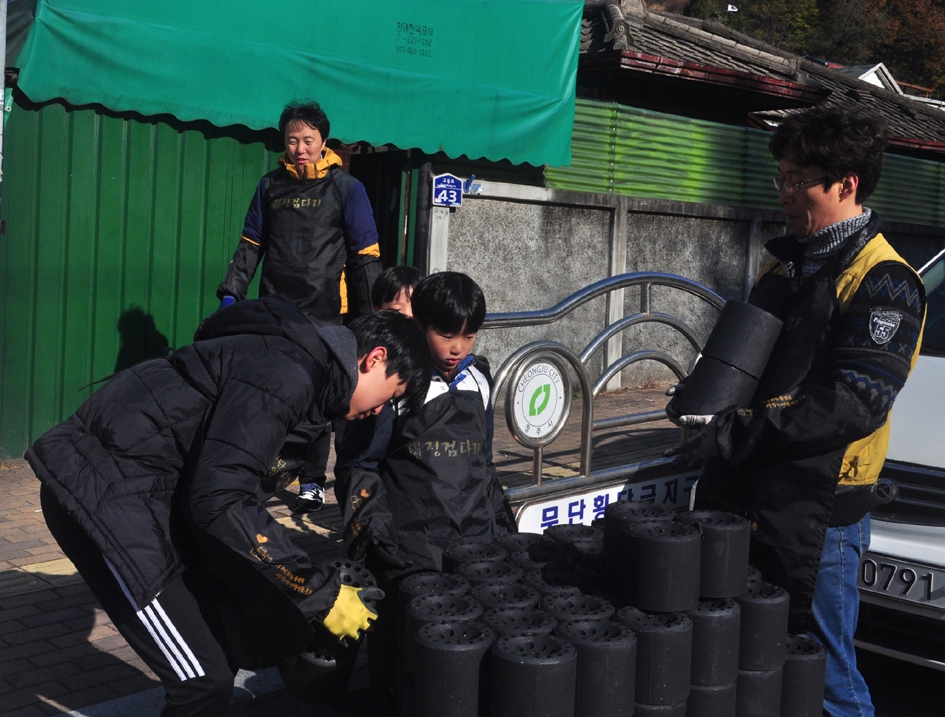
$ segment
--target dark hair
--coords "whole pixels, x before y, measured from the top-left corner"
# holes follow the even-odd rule
[[[875,190],[882,172],[883,155],[887,142],[887,127],[881,119],[861,111],[845,109],[837,106],[821,107],[788,116],[775,131],[769,143],[770,151],[778,161],[790,153],[799,167],[820,166],[825,172],[824,187],[829,187],[849,174],[855,174],[860,179],[855,199],[859,205]]]
[[[386,269],[378,276],[371,290],[371,298],[372,306],[376,309],[385,303],[393,301],[400,292],[406,289],[412,290],[420,280],[422,276],[417,268],[410,266],[394,266]]]
[[[293,101],[285,106],[279,120],[278,126],[280,134],[284,136],[288,125],[294,121],[299,121],[315,129],[320,133],[322,140],[326,140],[329,136],[330,124],[327,116],[318,103],[311,101]]]
[[[384,310],[360,316],[348,326],[356,338],[358,358],[362,358],[375,348],[384,347],[387,351],[386,377],[396,374],[407,384],[403,399],[407,413],[415,413],[424,404],[432,372],[431,356],[424,332],[416,321],[393,310]]]
[[[424,329],[431,328],[446,334],[456,334],[462,331],[469,333],[477,333],[486,315],[486,302],[481,288],[467,275],[457,272],[438,272],[424,278],[415,286],[411,299],[412,308],[414,315]]]

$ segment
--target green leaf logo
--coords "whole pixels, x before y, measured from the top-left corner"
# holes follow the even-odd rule
[[[528,417],[533,417],[541,413],[548,405],[550,398],[550,384],[546,383],[536,389],[530,400]]]

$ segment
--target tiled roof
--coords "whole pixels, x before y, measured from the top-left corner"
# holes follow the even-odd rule
[[[605,55],[620,52],[629,58],[637,58],[639,53],[701,66],[736,71],[740,75],[784,81],[822,90],[808,94],[808,102],[858,104],[883,117],[889,125],[894,144],[940,152],[945,151],[945,145],[938,147],[936,143],[945,142],[945,112],[912,98],[873,85],[834,68],[787,52],[735,31],[714,20],[701,20],[645,10],[642,0],[625,0],[621,3],[588,2],[584,14],[581,49],[588,61],[594,53]],[[776,116],[793,110],[780,110],[766,115]],[[642,71],[637,62],[632,69]],[[698,80],[698,75],[690,74],[689,78]]]

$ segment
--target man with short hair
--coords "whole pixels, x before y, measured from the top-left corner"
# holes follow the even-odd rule
[[[285,107],[279,121],[279,130],[285,141],[286,150],[279,160],[280,167],[262,176],[248,209],[239,245],[217,295],[225,304],[244,299],[259,263],[263,262],[259,296],[284,293],[313,320],[321,324],[340,324],[343,315],[349,312],[347,286],[353,288],[360,314],[369,313],[371,288],[381,270],[377,233],[372,210],[363,184],[342,169],[342,158],[326,146],[330,128],[329,119],[316,102],[292,102]]]
[[[880,217],[862,204],[879,183],[887,129],[875,118],[833,106],[789,116],[775,132],[769,146],[780,167],[775,182],[790,234],[765,245],[776,259],[764,268],[749,301],[784,320],[784,327],[751,405],[710,416],[674,416],[679,425],[705,427],[673,453],[709,458],[697,485],[696,508],[726,510],[745,515],[752,521],[751,560],[767,581],[784,587],[790,594],[790,632],[809,633],[828,649],[825,711],[833,717],[874,715],[868,689],[856,666],[853,642],[859,602],[856,580],[860,555],[869,545],[869,510],[879,503],[874,490],[888,445],[890,408],[917,358],[925,313],[923,282],[880,234]]]
[[[344,565],[315,562],[268,513],[264,502],[282,487],[297,458],[295,438],[311,423],[365,418],[395,397],[415,408],[421,406],[429,384],[430,359],[424,335],[414,321],[388,310],[358,318],[348,327],[317,327],[285,296],[268,296],[213,313],[199,328],[196,342],[166,357],[144,361],[116,374],[69,418],[40,437],[25,455],[41,483],[41,502],[47,526],[126,640],[161,680],[167,695],[162,717],[210,717],[224,714],[232,692],[235,669],[282,664],[307,651],[319,639],[358,638],[376,616],[374,605],[383,595],[369,584],[356,585]]]
[[[321,325],[341,323],[343,315],[349,313],[349,286],[361,315],[371,312],[371,289],[381,270],[377,232],[371,207],[363,184],[342,169],[342,159],[326,145],[330,129],[329,120],[317,102],[290,102],[283,110],[278,127],[287,148],[279,161],[280,167],[262,176],[247,212],[241,239],[217,295],[222,307],[244,299],[259,264],[263,262],[258,295],[285,294],[311,319]],[[296,505],[297,511],[317,510],[324,502],[325,473],[330,447],[330,427],[323,427],[312,436],[310,459],[299,477],[301,488]]]

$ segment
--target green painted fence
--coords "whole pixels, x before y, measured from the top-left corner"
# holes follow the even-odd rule
[[[276,158],[261,141],[239,140],[208,127],[122,118],[87,109],[69,109],[56,103],[36,108],[13,107],[4,135],[2,214],[7,230],[0,238],[0,335],[3,341],[0,374],[0,456],[18,456],[42,432],[69,414],[95,389],[90,385],[139,358],[190,342],[200,320],[217,306],[215,291],[239,238],[245,211],[260,176],[274,166]]]
[[[567,189],[687,202],[730,205],[766,209],[778,209],[778,196],[770,181],[777,173],[777,164],[768,151],[769,132],[687,118],[608,103],[577,100],[570,167],[545,167],[546,186]],[[937,162],[887,154],[882,181],[867,204],[888,219],[940,226],[945,218],[945,199],[941,190],[945,180],[945,165]]]

